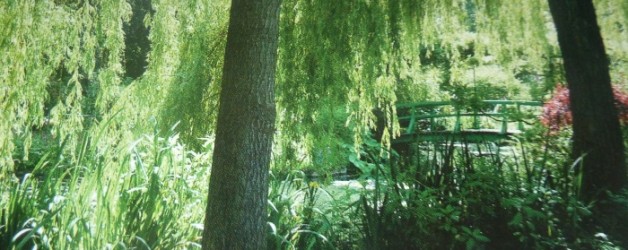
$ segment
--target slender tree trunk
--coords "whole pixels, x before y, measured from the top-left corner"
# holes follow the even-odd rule
[[[573,117],[573,156],[577,158],[582,156],[582,176],[581,197],[586,201],[605,199],[605,191],[617,191],[626,185],[626,170],[623,140],[612,93],[609,71],[609,63],[598,25],[592,0],[549,0],[550,8],[558,34],[558,40],[562,53],[570,97],[571,109]]]
[[[129,0],[133,13],[130,21],[124,25],[125,39],[125,64],[126,76],[134,79],[142,76],[145,71],[148,64],[147,57],[150,50],[149,29],[144,22],[145,16],[153,13],[151,0]]]
[[[280,0],[233,0],[231,8],[219,109],[215,142],[203,239],[203,249],[265,249],[268,179],[275,119],[274,87],[278,40],[278,25]]]

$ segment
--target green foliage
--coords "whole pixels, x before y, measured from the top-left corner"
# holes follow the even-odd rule
[[[453,162],[455,156],[451,152],[434,158],[435,162],[428,165],[406,164],[400,164],[402,159],[379,160],[375,158],[368,159],[377,167],[370,174],[374,179],[374,191],[365,191],[361,199],[362,203],[360,209],[363,219],[364,246],[370,249],[420,249],[465,248],[472,249],[485,247],[491,240],[487,236],[485,231],[491,231],[496,224],[496,210],[490,205],[499,201],[499,194],[495,185],[499,185],[494,174],[466,172],[463,178],[457,180],[456,173],[468,171],[473,165],[465,159],[457,163]],[[448,167],[439,164],[454,164]]]
[[[269,194],[269,214],[268,223],[271,229],[268,239],[268,249],[333,249],[328,238],[324,235],[332,235],[332,223],[326,214],[317,204],[321,194],[325,192],[316,181],[306,183],[305,176],[301,171],[294,174],[290,174],[283,180],[277,180],[271,181],[271,186]],[[334,199],[327,193],[325,193],[327,199]]]
[[[273,178],[270,183],[269,206],[269,247],[275,249],[441,249],[516,248],[617,247],[615,235],[607,231],[592,231],[577,225],[593,218],[589,207],[576,201],[576,189],[572,185],[576,172],[566,172],[567,176],[560,176],[564,166],[569,171],[568,157],[543,156],[545,150],[533,151],[536,138],[554,142],[545,144],[558,152],[561,146],[556,143],[557,138],[530,133],[522,151],[513,151],[513,155],[501,155],[489,146],[471,147],[439,146],[438,150],[421,149],[419,158],[405,159],[396,154],[382,156],[383,148],[374,141],[362,150],[361,157],[352,157],[352,161],[362,174],[358,188],[308,180],[303,172],[295,172],[282,178]],[[73,149],[79,160],[74,164],[65,160],[67,150],[59,148],[45,153],[31,172],[21,176],[20,183],[12,183],[10,197],[2,206],[0,236],[1,243],[14,249],[35,247],[42,248],[107,248],[185,249],[199,247],[208,175],[209,154],[190,151],[180,144],[176,135],[160,138],[155,124],[154,132],[140,137],[131,143],[101,151],[98,137],[84,136],[81,145]],[[625,195],[616,195],[616,213],[625,208]],[[112,159],[104,155],[116,155]]]
[[[498,1],[360,1],[340,4],[294,0],[283,2],[277,90],[279,115],[278,127],[281,132],[276,146],[287,159],[275,158],[296,163],[279,165],[313,165],[312,156],[325,148],[334,148],[339,144],[352,143],[358,148],[368,130],[375,128],[377,118],[371,112],[376,109],[383,111],[387,121],[393,121],[396,115],[391,104],[398,100],[411,101],[437,100],[466,97],[473,93],[473,98],[505,98],[528,99],[530,94],[540,100],[539,85],[529,79],[553,81],[555,76],[543,77],[546,66],[551,65],[546,58],[557,48],[551,39],[551,21],[542,10],[547,8],[545,1],[536,0],[523,3],[502,3]],[[338,114],[336,119],[345,121],[345,128],[338,130],[323,118],[325,113]],[[398,127],[391,123],[383,127],[387,134],[398,134]],[[519,78],[524,76],[529,77],[524,85]],[[338,139],[338,133],[353,137]],[[336,111],[344,107],[344,112]],[[439,85],[445,92],[439,91]]]
[[[177,131],[181,132],[181,140],[195,150],[199,150],[203,147],[200,139],[213,132],[218,109],[218,96],[220,92],[220,86],[227,29],[227,16],[224,10],[226,1],[211,1],[211,3],[183,6],[181,12],[193,14],[185,15],[178,29],[183,30],[176,38],[179,47],[178,51],[181,62],[173,73],[174,77],[165,92],[166,95],[159,114],[162,131],[167,131],[170,126],[177,124]]]
[[[214,115],[203,116],[215,109],[217,86],[211,82],[220,79],[220,73],[226,16],[225,1],[202,2],[152,1],[155,14],[145,17],[145,24],[150,27],[151,52],[149,68],[144,77],[132,82],[125,82],[126,88],[121,85],[123,81],[124,43],[123,23],[129,21],[131,10],[127,1],[11,1],[0,3],[0,13],[2,17],[2,38],[0,46],[3,55],[2,64],[7,69],[0,77],[2,96],[2,118],[0,123],[2,154],[0,165],[11,166],[15,140],[19,139],[26,158],[32,142],[30,128],[47,126],[54,138],[70,138],[69,144],[76,146],[84,129],[100,130],[99,122],[116,115],[115,126],[107,127],[106,135],[102,142],[104,146],[131,140],[134,136],[152,130],[144,122],[163,113],[164,132],[177,122],[181,122],[182,139],[196,149],[202,149],[199,139],[211,131]],[[216,50],[212,53],[198,53],[213,43]],[[3,179],[10,176],[11,168],[3,168]],[[191,13],[182,16],[176,13]]]
[[[287,175],[284,180],[275,177],[271,180],[269,198],[269,213],[268,222],[270,229],[268,236],[268,249],[355,249],[359,247],[357,235],[361,234],[355,216],[355,203],[359,196],[360,190],[350,187],[308,180],[303,172],[297,171]]]
[[[123,46],[121,25],[128,17],[130,11],[125,1],[87,1],[73,4],[57,3],[50,1],[5,1],[0,4],[1,30],[0,50],[3,56],[0,63],[5,70],[0,76],[0,87],[3,97],[0,101],[0,106],[3,111],[0,123],[0,148],[0,165],[4,166],[1,175],[2,179],[7,178],[13,163],[10,157],[14,147],[13,140],[16,136],[24,138],[24,151],[27,156],[31,141],[31,127],[40,127],[46,122],[52,124],[52,135],[63,138],[69,135],[73,145],[77,143],[76,133],[81,131],[83,125],[82,106],[83,92],[88,88],[84,84],[84,80],[98,80],[102,89],[98,94],[103,103],[112,100],[106,96],[116,95],[112,88],[120,71],[120,57]],[[64,91],[47,93],[53,83]],[[51,106],[44,105],[49,98],[55,98]],[[97,63],[102,72],[95,72]]]
[[[381,109],[389,122],[395,119],[393,104],[398,100],[414,101],[449,98],[448,94],[439,91],[439,84],[453,84],[469,90],[469,58],[481,63],[490,58],[491,64],[477,65],[478,76],[482,67],[503,66],[488,73],[502,72],[506,79],[503,87],[483,80],[478,84],[510,94],[525,93],[525,89],[512,79],[513,74],[537,75],[548,62],[542,57],[555,50],[546,15],[540,10],[547,9],[543,0],[528,1],[522,4],[493,1],[360,1],[340,4],[294,0],[283,2],[277,92],[280,134],[275,146],[283,152],[298,151],[297,157],[287,157],[295,165],[316,166],[314,154],[349,143],[359,146],[365,133],[376,125],[372,109]],[[70,136],[70,143],[76,145],[81,132],[118,113],[118,119],[103,140],[103,144],[111,145],[152,129],[143,122],[153,118],[159,120],[163,132],[177,122],[182,141],[199,150],[201,138],[212,131],[219,89],[228,3],[224,1],[189,1],[184,3],[168,0],[152,1],[154,13],[143,20],[150,29],[151,50],[148,69],[143,78],[131,82],[123,79],[124,45],[123,25],[131,16],[130,5],[122,1],[9,1],[2,4],[2,38],[0,45],[6,70],[2,75],[2,128],[3,165],[11,165],[15,140],[21,138],[26,157],[31,143],[30,128],[50,124],[54,137]],[[625,83],[624,27],[626,14],[616,1],[602,0],[596,2],[613,61],[613,78]],[[391,123],[384,127],[389,134],[397,134],[397,128]]]
[[[489,145],[459,145],[452,143],[436,145],[431,149],[425,145],[415,145],[418,149],[403,153],[404,157],[379,157],[380,148],[375,144],[355,164],[372,183],[372,189],[365,189],[361,195],[359,209],[362,219],[363,246],[370,249],[448,249],[517,248],[551,249],[570,247],[582,248],[601,247],[614,247],[621,238],[616,232],[624,232],[626,228],[608,225],[591,230],[587,221],[599,221],[588,205],[580,203],[577,199],[577,174],[566,149],[568,145],[559,137],[542,135],[548,131],[544,129],[529,133],[517,150],[507,152]],[[620,201],[608,209],[615,214],[626,210]],[[548,155],[548,150],[556,150],[556,154]]]
[[[195,154],[179,144],[176,134],[164,139],[156,133],[138,138],[134,143],[102,151],[97,150],[98,137],[84,136],[81,145],[75,149],[78,161],[68,164],[63,159],[65,150],[51,151],[45,155],[31,173],[24,174],[19,183],[12,183],[12,192],[8,201],[2,203],[2,221],[4,226],[0,229],[0,241],[10,249],[21,249],[25,247],[74,249],[135,248],[160,249],[186,249],[199,246],[206,195],[209,154]],[[114,159],[105,158],[101,154],[117,155]]]
[[[332,149],[344,143],[360,145],[363,134],[375,125],[372,110],[378,108],[384,111],[389,118],[394,116],[392,105],[395,101],[394,91],[395,81],[394,70],[398,67],[389,35],[394,24],[387,19],[390,6],[381,1],[371,2],[364,1],[336,3],[301,1],[284,1],[282,9],[281,32],[277,89],[277,100],[279,112],[278,128],[282,131],[277,145],[285,152],[294,151],[302,151],[311,156],[318,150]],[[330,122],[335,120],[341,121],[330,126]],[[332,140],[339,134],[343,134],[341,138]],[[395,128],[389,126],[388,130],[394,132]],[[401,32],[397,30],[395,36],[400,36]],[[346,124],[344,127],[335,124]]]

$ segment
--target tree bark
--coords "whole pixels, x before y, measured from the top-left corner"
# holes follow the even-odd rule
[[[124,25],[125,39],[125,63],[126,76],[130,78],[135,79],[143,75],[148,64],[147,57],[150,50],[149,29],[144,23],[145,16],[153,13],[151,0],[131,0],[130,3],[132,10],[132,16],[129,22]]]
[[[617,112],[614,103],[609,72],[609,63],[597,22],[594,6],[591,0],[549,0],[550,9],[556,27],[568,85],[573,122],[573,157],[577,159],[582,156],[582,180],[580,196],[584,201],[603,200],[606,196],[606,191],[617,191],[626,185],[626,170],[624,148]]]
[[[266,227],[269,164],[270,164],[275,117],[274,87],[278,41],[278,24],[280,0],[233,0],[231,6],[221,93],[213,158],[203,239],[203,249],[266,249]]]

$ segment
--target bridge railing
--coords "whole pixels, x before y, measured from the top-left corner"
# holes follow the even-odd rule
[[[474,107],[467,105],[460,105],[450,101],[436,101],[412,103],[405,103],[397,104],[397,110],[398,118],[402,132],[402,136],[439,131],[448,131],[452,133],[461,133],[463,130],[463,123],[462,118],[471,117],[471,123],[470,130],[477,130],[482,129],[480,121],[484,117],[493,119],[493,127],[499,127],[498,133],[505,135],[514,132],[509,129],[509,123],[515,122],[519,131],[524,130],[524,111],[543,106],[542,102],[534,101],[512,100],[485,100]],[[454,118],[454,124],[452,129],[442,128],[438,128],[439,124],[436,120]]]

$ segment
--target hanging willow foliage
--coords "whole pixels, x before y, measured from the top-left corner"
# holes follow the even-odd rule
[[[12,170],[13,160],[14,140],[19,137],[24,139],[24,155],[27,156],[32,137],[32,128],[40,128],[45,125],[51,126],[53,137],[68,139],[70,146],[76,142],[78,132],[82,131],[85,119],[83,111],[86,107],[95,105],[85,101],[84,96],[88,88],[99,88],[96,106],[102,107],[113,99],[121,70],[120,59],[124,46],[123,42],[122,23],[129,18],[130,9],[126,1],[85,1],[68,3],[56,1],[3,1],[0,5],[0,44],[1,58],[0,89],[1,93],[0,108],[2,115],[0,122],[0,166],[3,166],[1,177],[5,179]],[[97,82],[91,87],[89,82]]]
[[[628,1],[604,0],[595,0],[594,2],[598,18],[598,23],[600,26],[606,50],[611,62],[611,81],[625,90],[628,90]]]
[[[542,81],[543,77],[554,79],[551,75],[544,76],[547,68],[555,66],[553,60],[558,50],[552,20],[545,0],[515,1],[475,0],[426,1],[406,0],[395,1],[365,0],[335,2],[300,0],[283,1],[277,90],[279,138],[277,142],[278,154],[304,162],[316,162],[318,156],[330,161],[337,150],[337,144],[352,143],[359,147],[363,136],[375,127],[377,118],[372,111],[376,109],[382,110],[387,121],[395,121],[394,104],[398,98],[416,100],[411,96],[418,96],[420,100],[442,96],[431,85],[438,81],[453,82],[469,82],[469,62],[479,62],[479,71],[500,65],[505,85],[521,85],[515,75],[531,71]],[[596,0],[602,23],[609,30],[604,33],[610,51],[617,55],[615,61],[625,61],[626,11],[626,3],[615,0]],[[384,134],[394,135],[398,132],[394,122],[388,122]],[[437,57],[443,62],[436,67],[430,66]],[[346,126],[337,126],[337,121],[344,121]],[[615,67],[617,73],[625,70],[620,67]],[[623,78],[627,74],[615,74]],[[383,145],[391,143],[384,139]],[[280,164],[295,164],[289,161]],[[354,134],[347,139],[346,134]]]
[[[142,77],[130,82],[124,79],[124,39],[123,24],[129,21],[132,12],[127,1],[3,1],[0,5],[2,65],[0,80],[2,118],[0,122],[0,163],[3,179],[12,171],[14,143],[17,138],[24,138],[24,155],[27,156],[32,132],[45,126],[50,128],[53,137],[60,141],[66,141],[67,149],[72,149],[86,129],[99,138],[98,144],[104,148],[128,142],[137,135],[155,129],[158,122],[168,129],[179,121],[182,134],[193,143],[211,131],[215,114],[212,113],[218,99],[214,97],[219,90],[216,83],[220,78],[226,25],[227,1],[190,1],[156,0],[152,1],[153,14],[143,18],[150,31],[151,48],[148,69]]]
[[[353,143],[357,148],[362,142],[362,137],[376,128],[375,110],[381,110],[385,121],[384,135],[397,135],[398,129],[393,122],[396,116],[394,106],[397,99],[397,89],[409,89],[403,85],[413,85],[424,76],[419,50],[426,47],[428,58],[431,51],[444,48],[447,60],[461,62],[461,51],[466,49],[476,36],[471,31],[470,14],[481,10],[465,1],[347,1],[330,3],[322,1],[294,1],[284,1],[282,15],[278,80],[279,129],[281,133],[279,141],[281,152],[331,152],[323,156],[330,159],[335,142]],[[339,117],[329,119],[333,120],[344,119],[346,127],[337,128],[320,114],[326,110]],[[353,133],[350,140],[336,135]],[[384,136],[382,143],[390,146],[389,136]],[[417,95],[428,96],[434,93],[413,93]],[[336,136],[337,140],[329,139]],[[422,90],[429,91],[429,87]]]
[[[282,11],[277,91],[277,99],[279,111],[278,127],[280,132],[278,141],[280,152],[290,155],[307,155],[316,148],[320,157],[329,159],[333,153],[338,151],[339,140],[348,139],[337,135],[349,135],[354,131],[354,140],[358,146],[361,137],[369,127],[374,128],[373,109],[378,108],[389,111],[390,116],[394,111],[390,105],[394,100],[394,78],[390,68],[395,65],[383,62],[390,59],[391,50],[385,2],[347,1],[330,3],[319,1],[284,1]],[[348,127],[336,126],[346,120]]]
[[[205,137],[213,131],[215,121],[224,50],[228,9],[228,1],[198,1],[152,0],[154,14],[145,19],[150,29],[149,41],[151,45],[148,68],[142,77],[134,81],[126,88],[103,120],[111,120],[111,124],[106,124],[96,129],[105,133],[100,144],[115,145],[129,143],[136,135],[155,130],[168,133],[176,124],[174,131],[180,133],[182,141],[192,148],[199,150],[202,144],[201,138]]]
[[[207,4],[201,5],[190,5],[188,11],[193,15],[187,15],[181,24],[183,31],[181,35],[180,58],[181,62],[176,70],[174,83],[170,84],[165,101],[159,115],[162,130],[167,130],[172,124],[177,124],[177,130],[181,133],[183,141],[196,150],[200,150],[202,145],[202,138],[213,132],[218,109],[217,104],[222,72],[223,58],[226,43],[227,25],[227,18],[226,11],[228,7],[225,1],[221,2],[214,1],[212,5]]]
[[[519,84],[515,76],[521,72],[532,71],[542,80],[558,51],[551,18],[545,0],[508,1],[488,0],[401,0],[397,1],[375,0],[331,1],[285,0],[282,6],[277,91],[278,110],[276,156],[292,162],[316,163],[323,159],[341,164],[337,151],[345,148],[341,145],[361,145],[366,134],[377,127],[377,118],[372,111],[380,109],[384,123],[384,135],[397,135],[394,104],[398,101],[437,100],[450,97],[439,89],[443,83],[464,83],[469,81],[470,62],[476,65],[479,73],[499,66],[500,78],[512,85]],[[87,130],[102,135],[98,143],[105,147],[127,142],[139,134],[156,129],[164,131],[179,123],[176,130],[187,145],[199,149],[199,138],[211,133],[214,127],[227,25],[228,1],[194,1],[152,0],[152,13],[143,18],[150,31],[149,65],[143,76],[134,80],[124,79],[124,23],[131,19],[131,6],[124,0],[55,1],[51,0],[0,1],[0,113],[0,164],[3,178],[11,171],[16,139],[24,142],[24,155],[28,156],[32,132],[46,127],[59,142],[67,139],[68,145],[76,145],[81,133]],[[628,2],[619,0],[595,0],[598,16],[612,64],[612,76],[615,83],[626,85],[628,56]],[[385,136],[382,143],[389,146],[391,137]]]

